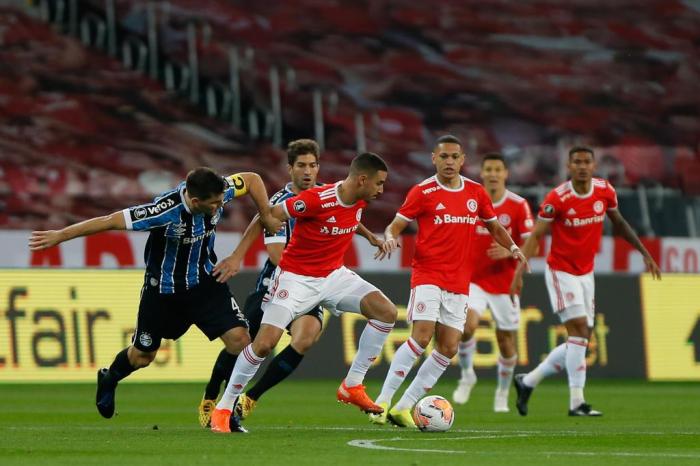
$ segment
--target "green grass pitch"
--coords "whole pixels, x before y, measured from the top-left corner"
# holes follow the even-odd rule
[[[240,465],[368,465],[372,464],[431,465],[561,465],[700,465],[700,385],[696,383],[649,383],[637,381],[590,380],[585,394],[595,408],[605,411],[604,418],[570,418],[566,415],[568,392],[564,379],[545,381],[533,394],[529,417],[521,418],[514,410],[506,414],[494,414],[491,410],[494,383],[482,379],[474,390],[469,405],[456,406],[456,420],[450,433],[434,434],[370,425],[366,417],[353,407],[335,403],[335,391],[338,381],[287,381],[263,397],[254,414],[245,423],[251,434],[217,435],[198,427],[196,410],[203,384],[154,384],[122,383],[117,393],[117,416],[111,420],[101,419],[94,408],[94,385],[85,384],[0,385],[0,464],[45,465],[49,464],[92,465],[131,464],[149,466],[165,464]],[[450,397],[456,381],[444,380],[431,393]],[[380,383],[369,382],[369,395],[376,396]]]

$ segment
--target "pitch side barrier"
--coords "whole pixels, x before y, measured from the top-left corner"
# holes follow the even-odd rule
[[[93,382],[96,369],[110,364],[116,352],[128,344],[135,325],[143,270],[0,269],[0,382],[75,381]],[[600,275],[596,276],[597,318],[587,358],[590,374],[597,377],[629,377],[656,380],[700,380],[700,279],[700,275],[667,274],[660,283],[645,275]],[[212,364],[222,346],[220,341],[209,342],[196,328],[192,329],[178,341],[164,340],[153,366],[135,373],[126,381],[201,381],[208,378]],[[564,330],[550,309],[542,274],[526,276],[518,349],[520,371],[534,367],[550,350],[564,340]],[[345,314],[339,318],[326,313],[323,334],[293,377],[320,378],[338,378],[343,376],[355,353],[357,341],[366,321],[361,315]],[[408,337],[410,330],[405,320],[409,286],[408,272],[366,273],[362,275],[383,290],[399,307],[399,319],[369,377],[383,377],[397,348]],[[486,312],[476,333],[478,352],[475,359],[476,369],[486,376],[494,372],[498,355],[492,320]],[[255,273],[243,272],[228,283],[241,305],[256,279]],[[277,349],[281,349],[290,341],[286,334]],[[455,377],[458,372],[455,360],[450,370]]]

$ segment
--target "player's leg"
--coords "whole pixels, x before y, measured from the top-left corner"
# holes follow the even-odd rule
[[[512,382],[514,369],[518,359],[516,346],[517,342],[517,332],[520,322],[520,310],[519,301],[516,296],[515,304],[511,301],[509,296],[505,294],[490,294],[488,298],[489,304],[496,326],[496,335],[500,353],[497,368],[497,386],[494,397],[494,412],[509,412],[508,403],[509,388]]]
[[[393,421],[400,417],[401,421],[397,425],[407,424],[411,427],[411,423],[405,422],[410,415],[413,407],[420,397],[428,393],[437,382],[449,365],[452,358],[456,353],[462,332],[463,324],[463,319],[458,328],[446,325],[438,322],[435,329],[435,345],[433,350],[421,365],[415,377],[400,399],[389,412],[389,419]]]
[[[566,308],[570,316],[580,316],[564,321],[568,334],[566,356],[566,366],[570,390],[569,416],[602,416],[601,412],[592,409],[590,405],[585,402],[584,393],[586,378],[586,352],[592,328],[594,324],[594,286],[593,273],[576,277],[582,289],[583,304],[574,306],[577,310]]]
[[[205,388],[204,400],[212,400],[215,402],[218,397],[222,383],[228,379],[233,369],[235,362],[240,350],[233,352],[228,349],[228,345],[225,345],[220,352],[213,366],[210,378]],[[250,338],[254,339],[259,330],[263,313],[261,307],[265,291],[257,291],[252,293],[248,296],[244,305],[243,314],[248,322]]]
[[[517,393],[516,406],[520,415],[526,416],[528,412],[528,403],[535,387],[546,377],[560,372],[566,363],[566,344],[563,343],[552,350],[545,359],[533,370],[525,374],[519,374],[514,377],[514,383]],[[545,282],[553,312],[558,315],[561,320],[567,301],[572,303],[578,294],[579,303],[582,303],[582,289],[570,274],[554,271],[546,266],[545,273]]]
[[[381,390],[380,395],[376,398],[376,403],[381,406],[390,406],[395,393],[413,368],[416,360],[421,357],[425,349],[430,342],[435,332],[435,323],[439,315],[440,293],[438,286],[420,285],[411,290],[408,305],[408,313],[407,320],[412,323],[411,336],[396,350]],[[373,422],[383,424],[386,419],[385,415],[379,418],[371,418]]]
[[[467,295],[453,293],[440,289],[440,299],[439,314],[435,328],[435,346],[429,357],[427,357],[421,365],[415,377],[401,398],[389,412],[389,420],[395,420],[400,417],[402,421],[406,421],[411,409],[418,399],[432,388],[444,372],[457,352],[459,342],[465,325],[468,306]],[[419,342],[427,345],[428,341]],[[414,423],[405,422],[410,426]]]
[[[475,332],[479,322],[480,316],[485,306],[477,306],[470,297],[470,305],[468,312],[463,334],[458,347],[458,360],[460,367],[460,377],[457,387],[453,393],[453,400],[459,404],[464,404],[468,402],[471,391],[477,381],[477,377],[473,368],[473,360],[476,353],[476,345]]]
[[[496,329],[496,335],[500,354],[497,366],[497,385],[494,397],[494,412],[509,412],[508,403],[509,388],[512,382],[515,367],[517,363],[516,340],[517,336],[517,332],[513,330],[504,330]]]
[[[137,324],[132,340],[132,344],[118,353],[109,368],[99,369],[97,375],[96,406],[100,414],[106,418],[111,418],[115,410],[115,395],[117,384],[136,370],[147,366],[154,360],[161,342],[162,337],[174,335],[181,335],[190,324],[182,319],[181,310],[173,299],[173,295],[162,295],[158,292],[158,288],[145,284],[142,290],[137,319]],[[166,312],[169,308],[170,313]]]
[[[357,406],[363,411],[370,413],[380,413],[384,411],[367,396],[363,382],[368,369],[380,353],[388,335],[393,328],[397,315],[396,307],[386,296],[373,285],[351,271],[343,267],[330,275],[324,287],[322,304],[326,305],[329,309],[345,312],[361,313],[369,320],[359,339],[357,351],[347,375],[340,385],[337,391],[337,400]]]
[[[321,336],[323,313],[322,308],[317,308],[310,313],[301,316],[292,322],[290,327],[291,339],[290,344],[274,357],[268,366],[266,370],[254,386],[241,396],[240,404],[241,410],[241,417],[244,419],[250,415],[260,397],[266,392],[289,376],[299,365],[303,359],[305,354]]]

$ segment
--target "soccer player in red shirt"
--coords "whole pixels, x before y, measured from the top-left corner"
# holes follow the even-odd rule
[[[617,209],[618,204],[615,190],[607,180],[593,177],[595,161],[593,149],[585,147],[574,147],[569,152],[568,166],[570,179],[548,193],[541,206],[533,233],[527,240],[522,251],[529,259],[535,252],[539,240],[551,229],[552,240],[545,273],[545,278],[552,308],[566,328],[568,336],[567,342],[555,348],[539,366],[527,374],[516,374],[514,382],[518,395],[516,406],[522,416],[527,415],[528,409],[527,403],[533,390],[542,379],[559,371],[562,367],[566,367],[570,391],[569,416],[602,416],[601,412],[593,409],[585,400],[583,392],[586,378],[586,365],[585,356],[591,330],[594,324],[594,257],[601,239],[606,214],[613,224],[614,230],[640,252],[649,271],[656,280],[661,278],[658,266],[632,229]],[[519,293],[522,287],[522,268],[518,267],[511,283],[511,297]]]
[[[469,291],[469,310],[468,317],[458,351],[461,376],[457,387],[453,394],[453,400],[460,405],[466,403],[477,378],[473,368],[473,361],[476,350],[475,330],[481,315],[489,308],[496,325],[496,335],[500,353],[497,369],[498,382],[494,398],[494,412],[509,412],[508,403],[509,388],[512,381],[514,368],[517,362],[516,341],[520,320],[520,308],[517,296],[512,302],[509,295],[510,285],[517,263],[511,260],[511,252],[494,242],[484,223],[480,221],[476,227],[476,234],[472,243],[472,257],[471,262],[475,264]],[[517,243],[522,244],[530,234],[534,223],[529,205],[525,199],[506,189],[508,173],[506,162],[501,154],[492,153],[484,156],[481,166],[481,178],[492,202],[499,222]]]
[[[460,142],[454,135],[439,138],[432,154],[432,161],[436,168],[436,174],[415,186],[410,190],[404,203],[391,223],[385,230],[385,239],[390,250],[396,249],[398,235],[414,220],[418,223],[418,233],[412,266],[411,291],[408,307],[408,320],[413,323],[411,337],[397,350],[380,394],[375,402],[384,410],[377,415],[371,415],[370,420],[377,424],[385,424],[387,419],[394,424],[403,427],[415,426],[411,414],[411,409],[420,396],[428,392],[446,369],[455,353],[465,324],[468,304],[469,283],[474,265],[471,260],[470,253],[477,222],[481,219],[497,243],[509,250],[513,258],[524,261],[524,257],[505,229],[497,222],[490,198],[481,185],[460,175],[460,169],[466,159]],[[414,379],[397,404],[387,411],[394,394],[431,340],[434,334],[436,340],[434,350],[421,366]]]
[[[383,410],[367,396],[362,382],[367,371],[380,352],[388,334],[393,328],[397,313],[395,306],[382,292],[343,265],[344,256],[360,223],[363,210],[370,201],[382,193],[388,170],[384,161],[374,153],[362,153],[352,161],[349,175],[345,180],[309,189],[272,207],[271,214],[279,219],[296,218],[296,224],[288,246],[284,250],[263,302],[264,313],[259,331],[252,344],[244,348],[236,362],[225,392],[211,418],[211,429],[216,432],[245,431],[240,425],[236,407],[239,396],[264,360],[278,342],[283,332],[290,323],[321,305],[337,315],[342,312],[362,313],[369,320],[360,338],[357,354],[346,377],[338,388],[337,397],[339,401],[354,404],[364,411],[378,413]],[[388,252],[383,242],[382,250]]]

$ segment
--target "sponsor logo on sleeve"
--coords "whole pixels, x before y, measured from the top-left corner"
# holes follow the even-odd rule
[[[550,215],[554,214],[555,210],[553,205],[549,204],[547,204],[543,206],[543,212],[548,215]]]
[[[145,218],[147,216],[147,212],[145,208],[141,207],[139,208],[137,208],[134,212],[134,218],[138,220]]]
[[[531,228],[533,227],[533,220],[529,218],[527,219],[526,219],[524,223],[526,227],[530,229]]]
[[[294,202],[293,207],[294,211],[298,213],[302,213],[306,210],[306,206],[305,202],[301,200],[298,200]]]

